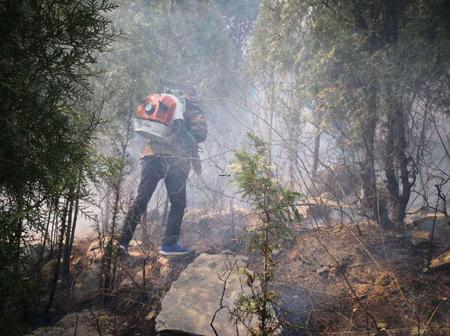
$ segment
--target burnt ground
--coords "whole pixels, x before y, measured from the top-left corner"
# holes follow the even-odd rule
[[[283,331],[287,335],[377,335],[450,335],[450,272],[448,268],[426,273],[422,272],[429,256],[429,246],[415,247],[411,244],[407,234],[380,231],[375,223],[363,223],[358,227],[339,226],[328,230],[324,229],[299,234],[289,248],[279,254],[278,280],[275,287],[281,293],[285,318],[291,325]],[[434,246],[435,253],[446,246]]]
[[[323,228],[296,233],[294,241],[288,241],[277,255],[279,263],[274,289],[280,293],[282,303],[279,311],[286,323],[282,335],[450,335],[450,270],[444,269],[427,273],[422,272],[429,255],[429,245],[413,246],[408,235],[403,232],[381,232],[375,223],[368,222],[353,226],[337,226],[331,229]],[[117,289],[106,295],[98,290],[99,262],[91,240],[78,241],[73,258],[73,272],[77,275],[65,288],[63,282],[54,309],[55,321],[62,316],[72,328],[65,327],[67,334],[73,335],[74,318],[67,318],[75,313],[77,321],[87,316],[95,327],[101,329],[104,334],[131,335],[154,335],[154,320],[160,308],[159,303],[162,297],[195,256],[169,259],[158,257],[156,245],[152,248],[135,245],[126,259],[120,259],[116,281]],[[183,229],[183,243],[199,252],[217,253],[226,249],[245,255],[245,246],[238,238],[247,218],[245,214],[237,213],[218,216],[207,215],[187,217]],[[249,263],[249,268],[258,269],[258,257],[252,256]],[[433,246],[434,255],[447,247],[442,245]],[[159,229],[155,226],[152,234],[155,238]]]
[[[194,252],[186,256],[166,258],[158,255],[163,228],[158,220],[148,223],[148,230],[145,234],[140,225],[135,235],[138,239],[130,242],[129,255],[120,257],[116,261],[116,269],[113,289],[108,291],[102,290],[100,285],[104,280],[102,265],[103,251],[99,244],[95,234],[76,241],[71,258],[71,278],[59,281],[54,304],[49,315],[44,318],[39,316],[34,325],[33,336],[54,335],[64,336],[77,334],[94,335],[102,334],[123,335],[155,335],[154,322],[160,307],[161,299],[170,288],[171,284],[176,281],[181,273],[198,254],[204,252],[214,254],[226,250],[243,250],[243,246],[239,238],[246,223],[247,215],[239,211],[214,214],[209,211],[186,213],[181,244],[189,247]],[[41,271],[43,277],[41,293],[42,305],[45,305],[48,295],[48,285],[54,272],[53,264],[51,260]]]

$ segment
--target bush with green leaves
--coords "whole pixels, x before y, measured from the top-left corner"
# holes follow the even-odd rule
[[[239,150],[235,153],[234,174],[234,179],[244,199],[249,202],[258,218],[257,222],[251,225],[247,230],[248,252],[260,255],[262,265],[259,270],[252,271],[244,269],[247,285],[250,289],[248,293],[241,294],[237,302],[235,313],[238,318],[242,320],[252,319],[256,316],[258,320],[258,327],[249,327],[249,332],[253,335],[272,335],[280,329],[281,321],[275,314],[273,306],[279,304],[279,294],[273,290],[272,284],[276,276],[277,261],[275,255],[283,247],[283,243],[293,238],[288,225],[294,221],[300,221],[300,215],[295,207],[295,201],[301,195],[282,187],[273,173],[267,158],[269,149],[265,142],[253,134],[248,135],[253,142],[254,150],[250,151],[246,149]]]

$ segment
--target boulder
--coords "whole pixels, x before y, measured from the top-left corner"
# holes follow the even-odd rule
[[[78,275],[76,279],[75,283],[72,288],[71,295],[75,302],[82,302],[96,297],[100,293],[99,289],[100,283],[100,278],[101,274],[100,265],[92,264],[82,270]]]
[[[160,312],[156,319],[156,330],[160,332],[181,331],[192,334],[207,335],[215,335],[213,329],[210,324],[215,314],[214,327],[219,335],[237,335],[234,320],[229,311],[235,307],[235,303],[242,291],[242,284],[245,283],[245,278],[239,270],[246,266],[247,257],[241,256],[235,256],[226,253],[213,255],[202,253],[181,273],[177,281],[173,283],[171,288],[162,300]],[[240,335],[246,335],[248,330],[239,322],[237,326]],[[224,292],[222,306],[227,308],[220,309],[222,293]],[[226,282],[225,291],[223,292],[225,278]]]

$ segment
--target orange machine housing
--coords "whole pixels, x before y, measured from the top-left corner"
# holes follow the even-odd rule
[[[176,101],[172,97],[165,95],[156,94],[152,94],[147,96],[139,106],[136,113],[136,118],[146,120],[157,122],[165,125],[170,126],[173,120],[175,114],[176,106]]]

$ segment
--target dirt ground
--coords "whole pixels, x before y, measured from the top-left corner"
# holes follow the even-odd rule
[[[287,324],[283,329],[284,335],[450,335],[450,272],[448,268],[426,273],[422,272],[429,258],[429,245],[414,246],[406,232],[381,232],[374,222],[365,222],[355,226],[340,226],[297,232],[293,241],[288,241],[277,255],[279,263],[274,289],[280,293],[282,303],[280,312]],[[120,261],[116,289],[105,299],[98,290],[99,261],[91,238],[80,240],[75,247],[73,262],[73,272],[76,276],[69,287],[62,290],[55,306],[55,316],[72,325],[72,329],[66,328],[67,333],[57,335],[73,335],[74,321],[90,320],[91,325],[86,327],[96,335],[99,327],[104,334],[131,335],[153,335],[154,320],[160,308],[159,301],[184,269],[199,252],[217,253],[226,249],[242,254],[246,253],[245,244],[238,238],[250,218],[243,213],[214,214],[188,214],[184,223],[182,243],[195,250],[194,254],[185,258],[166,259],[158,256],[158,237],[153,248],[134,243],[130,249],[130,256]],[[252,256],[248,267],[258,269],[258,257]],[[433,247],[433,255],[448,247],[438,244]],[[151,235],[156,238],[161,228],[154,226]]]
[[[342,226],[299,234],[289,248],[281,252],[278,257],[280,261],[276,287],[282,294],[285,317],[292,325],[284,331],[288,335],[450,335],[450,271],[446,269],[426,273],[422,272],[429,256],[429,246],[417,248],[412,245],[407,235],[394,232],[381,232],[375,223],[367,222],[354,227]],[[446,246],[434,246],[435,253]]]

